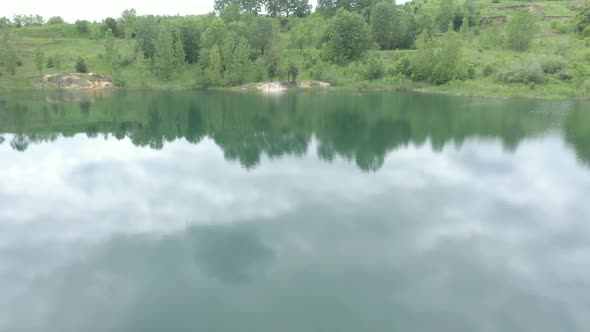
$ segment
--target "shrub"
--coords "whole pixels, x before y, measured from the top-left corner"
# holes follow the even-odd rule
[[[77,20],[75,23],[76,29],[79,33],[84,34],[88,33],[90,29],[89,28],[90,22],[85,20]]]
[[[368,80],[373,80],[382,78],[385,74],[385,67],[382,58],[375,55],[371,55],[368,60],[364,67],[363,74],[364,78]]]
[[[49,56],[47,59],[46,64],[46,68],[51,69],[49,68],[53,68],[55,67],[54,60],[52,56]]]
[[[412,65],[411,60],[407,57],[402,57],[404,58],[400,59],[396,66],[396,72],[397,72],[409,77],[412,73],[411,67]]]
[[[506,32],[506,43],[508,47],[516,51],[524,51],[528,50],[530,43],[537,33],[539,29],[539,26],[537,22],[537,17],[527,9],[520,9],[515,11],[515,13],[508,21]]]
[[[563,69],[558,72],[557,71],[556,77],[560,80],[564,81],[568,81],[572,79],[573,78],[573,74],[571,70],[565,69]]]
[[[503,68],[498,71],[496,77],[497,80],[506,83],[541,83],[544,81],[544,77],[543,72],[541,66],[538,62],[534,61],[521,61],[517,62],[514,62]]]
[[[328,23],[328,26],[323,35],[323,56],[328,60],[337,63],[342,63],[348,61],[357,59],[367,50],[371,47],[371,37],[369,28],[364,19],[361,15],[340,9]]]
[[[64,18],[62,18],[58,16],[55,16],[48,19],[47,24],[52,25],[60,24],[64,24],[65,23],[63,19]]]
[[[556,20],[552,20],[550,24],[551,29],[560,34],[564,34],[568,33],[572,31],[572,29],[571,25],[566,22],[564,22]]]
[[[296,82],[299,74],[299,70],[297,66],[291,63],[290,65],[289,63],[288,76],[289,80],[292,82]]]
[[[467,78],[471,79],[475,79],[476,72],[474,66],[473,67],[472,65],[467,68]]]
[[[86,63],[84,59],[82,57],[78,57],[75,64],[75,71],[78,73],[86,73],[88,72],[88,68]]]
[[[582,36],[589,37],[590,35],[590,2],[586,2],[584,6],[577,11],[574,20],[575,28],[576,32]]]
[[[556,73],[566,68],[567,64],[567,60],[562,56],[549,56],[545,55],[540,57],[538,61],[540,65],[543,72],[549,74]]]
[[[483,73],[484,77],[488,77],[492,75],[494,72],[494,68],[493,66],[488,64],[483,69]]]

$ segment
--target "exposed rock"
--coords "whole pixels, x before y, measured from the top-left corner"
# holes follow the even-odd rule
[[[74,74],[65,74],[45,75],[42,79],[41,83],[44,85],[54,87],[68,89],[84,89],[91,90],[102,89],[113,86],[112,80],[109,76],[93,73],[83,74],[78,73]]]
[[[325,82],[302,81],[300,82],[276,82],[260,83],[256,85],[256,89],[260,90],[264,92],[271,93],[285,91],[290,88],[302,88],[302,89],[318,87],[325,88],[330,87],[330,84]]]

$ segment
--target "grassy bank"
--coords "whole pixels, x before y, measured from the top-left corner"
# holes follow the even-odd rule
[[[213,88],[252,88],[251,82],[287,79],[290,75],[287,64],[297,68],[297,79],[331,82],[333,89],[395,90],[470,96],[501,97],[523,97],[557,99],[584,99],[590,97],[590,40],[582,38],[574,32],[575,10],[580,3],[569,1],[503,1],[496,3],[487,1],[475,1],[480,21],[468,30],[455,33],[461,44],[461,66],[468,68],[469,75],[460,79],[451,79],[440,85],[426,79],[418,79],[403,69],[404,61],[413,63],[424,49],[379,50],[376,44],[359,59],[337,63],[325,61],[317,34],[298,46],[294,36],[299,26],[309,24],[325,30],[326,20],[316,14],[304,19],[293,18],[285,26],[278,18],[274,21],[272,47],[276,57],[281,59],[274,78],[267,71],[269,54],[257,55],[255,47],[251,49],[252,64],[242,83],[225,83]],[[87,31],[81,33],[74,24],[31,26],[13,29],[10,37],[22,65],[18,67],[14,76],[5,73],[0,76],[0,90],[38,88],[38,82],[43,75],[73,72],[78,57],[84,58],[89,72],[117,76],[119,85],[129,88],[168,89],[191,89],[200,87],[197,73],[204,70],[202,63],[182,63],[165,79],[155,70],[150,70],[154,63],[142,64],[137,61],[138,43],[132,38],[118,38],[113,41],[121,64],[115,74],[113,64],[105,54],[105,39],[89,32],[100,28],[101,23],[92,23]],[[516,51],[504,46],[494,35],[505,34],[506,26],[516,11],[526,9],[537,18],[538,30],[525,51]],[[60,58],[60,66],[39,69],[36,63],[36,53],[40,49],[44,54],[44,62],[50,57]],[[533,64],[543,69],[532,79],[521,79],[518,75],[530,75],[523,68]],[[423,2],[423,11],[436,13],[438,1]],[[444,45],[447,33],[436,32],[433,37]],[[178,18],[168,18],[167,24],[173,26]],[[203,22],[203,32],[209,27]],[[376,74],[367,74],[372,69]]]

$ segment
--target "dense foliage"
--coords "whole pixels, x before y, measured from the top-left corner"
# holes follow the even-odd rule
[[[415,0],[398,6],[393,0],[319,0],[314,13],[308,0],[215,0],[215,13],[199,16],[138,16],[134,9],[125,10],[118,18],[107,18],[100,22],[77,21],[70,25],[57,16],[46,20],[37,15],[16,15],[12,19],[0,17],[0,87],[6,80],[1,77],[32,78],[40,74],[60,72],[62,68],[78,68],[78,60],[83,58],[85,67],[91,66],[93,71],[112,75],[116,85],[201,87],[232,86],[269,80],[320,80],[336,85],[351,85],[363,87],[396,88],[431,86],[469,86],[471,80],[494,86],[511,86],[504,91],[509,91],[518,83],[533,91],[540,84],[554,84],[582,94],[590,83],[590,39],[584,40],[590,30],[590,5],[582,4],[571,10],[564,5],[563,14],[571,13],[572,19],[543,12],[555,7],[545,7],[543,3],[502,4],[475,0]],[[68,47],[73,40],[86,46]]]

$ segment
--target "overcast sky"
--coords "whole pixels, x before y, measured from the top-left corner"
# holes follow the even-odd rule
[[[95,1],[65,0],[1,0],[0,11],[0,17],[5,16],[11,18],[15,14],[38,14],[46,18],[53,16],[60,16],[69,22],[73,22],[78,19],[95,20],[101,20],[107,17],[119,17],[121,12],[125,9],[133,8],[136,9],[139,15],[150,14],[170,15],[181,14],[203,14],[213,11],[213,0],[107,0]],[[314,6],[317,0],[310,0]]]

